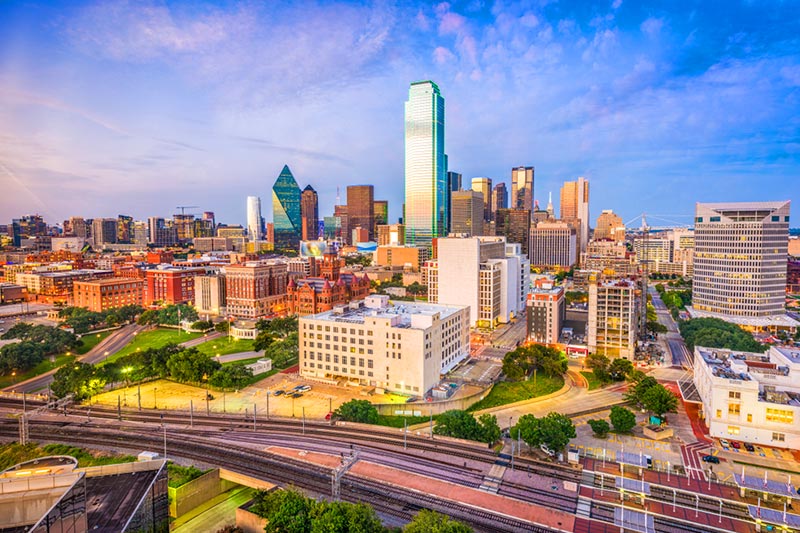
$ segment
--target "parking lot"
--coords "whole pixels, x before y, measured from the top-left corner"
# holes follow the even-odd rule
[[[492,359],[469,359],[448,374],[445,381],[449,380],[475,382],[488,384],[493,382],[499,375],[502,369],[502,365],[499,361]]]

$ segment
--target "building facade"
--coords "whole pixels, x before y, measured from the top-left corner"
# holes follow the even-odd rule
[[[636,285],[632,280],[622,279],[603,281],[598,280],[596,276],[591,276],[589,282],[589,310],[587,330],[588,348],[590,352],[604,355],[610,358],[621,358],[634,359],[638,327],[638,311]]]
[[[712,437],[727,438],[758,444],[796,450],[800,447],[800,353],[797,348],[772,346],[766,353],[737,352],[715,348],[694,347],[694,383],[702,403],[702,417]]]
[[[108,278],[99,280],[83,281],[74,281],[73,286],[73,306],[82,307],[94,312],[101,312],[111,309],[131,305],[143,305],[144,280],[132,278]]]
[[[492,202],[492,182],[491,178],[485,177],[474,177],[471,182],[471,190],[482,194],[483,204],[483,219],[485,222],[489,222],[493,220]]]
[[[225,270],[226,290],[226,311],[229,316],[254,319],[272,315],[283,315],[286,310],[286,296],[288,281],[288,268],[286,263],[273,261],[260,261],[228,266]]]
[[[526,341],[549,345],[557,343],[559,339],[561,330],[566,314],[566,306],[565,293],[563,287],[553,285],[553,283],[538,279],[527,299],[527,328]]]
[[[463,307],[405,302],[390,302],[387,296],[373,295],[363,300],[322,313],[299,318],[299,353],[300,375],[313,379],[323,379],[338,382],[351,382],[401,394],[423,396],[440,382],[440,377],[469,355],[469,343],[468,310]]]
[[[319,237],[319,221],[318,198],[317,192],[308,184],[301,194],[301,214],[302,240],[317,240]]]
[[[623,220],[611,210],[603,210],[597,219],[593,235],[593,240],[610,240],[620,242],[625,241],[625,226]]]
[[[273,206],[274,242],[275,250],[298,251],[302,232],[301,223],[301,192],[297,183],[288,166],[285,164],[273,187],[272,202]]]
[[[348,304],[354,300],[362,300],[370,294],[371,284],[366,275],[359,276],[353,273],[343,273],[337,275],[333,281],[323,277],[292,279],[288,282],[286,298],[288,313],[306,316],[332,310],[335,306]]]
[[[251,241],[259,241],[263,239],[263,221],[261,213],[261,202],[259,197],[255,196],[247,196],[247,229],[248,235]]]
[[[374,240],[374,228],[375,224],[374,203],[374,185],[354,185],[347,187],[347,205],[348,221],[350,229],[361,228],[367,231],[368,236],[365,242]]]
[[[530,230],[530,237],[529,254],[531,265],[540,268],[553,268],[567,270],[576,264],[576,254],[577,242],[575,229],[568,224],[558,221],[545,221],[534,224]]]
[[[148,306],[160,303],[165,304],[183,304],[194,302],[194,276],[205,274],[206,269],[198,267],[190,267],[186,268],[169,266],[146,270],[146,282],[144,296],[144,305]]]
[[[693,311],[699,316],[717,316],[744,325],[756,327],[796,327],[797,323],[784,315],[784,303],[786,287],[787,257],[790,201],[780,202],[768,202],[696,204],[693,298]]]
[[[430,254],[428,247],[418,246],[388,246],[378,246],[375,255],[375,265],[383,267],[398,267],[410,270],[417,273],[429,258]]]
[[[479,236],[484,234],[484,201],[482,193],[472,190],[467,191],[453,191],[451,194],[451,227],[450,232],[454,234],[464,234],[470,236]]]
[[[431,81],[423,81],[410,84],[409,98],[405,105],[405,197],[404,224],[406,228],[406,240],[409,244],[429,246],[434,238],[446,235],[449,224],[449,206],[447,202],[447,184],[445,148],[445,103],[437,85]]]
[[[389,245],[394,246],[401,246],[405,244],[405,227],[401,224],[393,224],[391,225],[379,225],[377,232],[377,242],[379,246]]]
[[[522,166],[511,169],[511,203],[510,207],[514,209],[526,209],[533,214],[534,208],[534,167],[529,167]]]
[[[499,209],[495,221],[495,235],[505,237],[509,243],[515,243],[520,244],[523,254],[529,257],[531,218],[530,211],[525,209]]]
[[[589,239],[589,183],[585,178],[579,177],[576,181],[564,183],[561,189],[561,198],[560,215],[561,219],[575,226],[578,244],[579,253],[585,252]]]
[[[194,277],[194,281],[195,285],[194,290],[194,304],[198,313],[207,315],[218,316],[225,314],[226,302],[226,286],[224,274],[209,274],[207,275],[198,275]]]

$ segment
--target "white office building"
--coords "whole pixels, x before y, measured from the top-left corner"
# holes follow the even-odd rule
[[[330,311],[299,318],[299,356],[300,374],[307,378],[339,383],[348,382],[365,386],[373,386],[391,392],[413,395],[423,395],[439,383],[440,377],[469,355],[469,311],[466,307],[409,302],[391,301],[385,295],[372,295],[363,300],[336,307]]]
[[[521,246],[515,243],[509,244],[504,237],[450,237],[437,240],[438,259],[426,263],[424,276],[427,281],[429,302],[450,305],[464,305],[470,308],[470,326],[494,327],[499,323],[506,323],[525,312],[527,296],[530,291],[530,263],[527,257],[521,253]]]
[[[773,346],[765,353],[736,352],[724,349],[696,347],[694,351],[694,383],[700,398],[704,420],[712,436],[790,449],[800,449],[800,349]]]
[[[249,239],[254,242],[262,241],[263,237],[261,221],[261,202],[259,197],[255,196],[247,196],[247,228]]]

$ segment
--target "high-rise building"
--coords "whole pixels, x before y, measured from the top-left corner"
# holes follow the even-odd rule
[[[388,200],[374,200],[374,212],[375,228],[373,234],[373,238],[377,240],[378,230],[379,226],[388,224]]]
[[[594,231],[593,240],[610,240],[620,242],[625,241],[625,226],[623,220],[618,215],[614,214],[612,210],[603,210],[598,217]]]
[[[472,179],[471,185],[471,189],[482,194],[484,206],[483,211],[483,218],[485,222],[489,222],[493,220],[492,203],[492,182],[491,178],[483,177],[476,177]]]
[[[247,196],[247,230],[250,240],[255,241],[259,241],[263,239],[262,225],[261,220],[261,202],[259,197],[255,196]]]
[[[472,190],[467,191],[455,191],[451,193],[451,234],[464,234],[468,236],[478,236],[484,234],[484,203],[482,193]]]
[[[462,174],[452,171],[447,171],[447,181],[448,189],[452,192],[457,191],[462,189]]]
[[[41,236],[45,236],[48,234],[47,225],[44,220],[40,215],[27,215],[17,219],[13,219],[10,228],[11,232],[10,234],[14,246],[20,246],[22,237],[27,238]]]
[[[64,236],[73,236],[85,239],[90,235],[89,228],[85,219],[81,217],[71,217],[68,222],[65,222],[64,227]]]
[[[492,194],[491,210],[492,216],[492,220],[494,220],[499,209],[504,209],[508,208],[508,191],[504,182],[500,182],[495,185]]]
[[[531,216],[529,210],[525,209],[500,209],[497,213],[495,224],[495,235],[500,236],[505,236],[509,243],[517,243],[521,245],[523,254],[529,256]]]
[[[445,107],[444,100],[437,85],[431,81],[412,82],[409,91],[409,98],[405,105],[405,205],[403,221],[406,227],[406,242],[410,244],[430,245],[433,239],[445,235],[449,224],[449,206],[447,202],[447,172],[444,148],[445,142]]]
[[[195,215],[182,213],[182,214],[173,214],[173,224],[175,228],[178,242],[182,243],[186,243],[192,240],[195,236]]]
[[[202,215],[202,220],[205,221],[210,222],[213,231],[216,227],[215,216],[214,212],[209,211],[205,211]]]
[[[521,166],[512,169],[511,174],[511,203],[510,207],[514,209],[528,209],[531,213],[533,212],[534,190],[534,167],[529,167]]]
[[[226,267],[225,272],[227,313],[231,316],[252,319],[274,314],[283,314],[287,308],[285,304],[288,279],[288,268],[286,263],[271,261],[269,262],[251,262],[233,265]]]
[[[589,239],[589,183],[585,178],[579,177],[576,181],[564,183],[561,189],[561,208],[560,213],[561,219],[571,224],[576,228],[579,252],[584,252]]]
[[[349,220],[347,205],[334,205],[334,216],[338,221],[338,225],[339,233],[337,237],[342,239],[343,243],[349,243],[351,238]]]
[[[133,217],[125,215],[118,215],[117,220],[117,232],[116,243],[131,243],[133,239],[133,224],[134,222]]]
[[[694,278],[692,295],[693,313],[702,316],[716,316],[744,325],[767,328],[783,326],[796,327],[797,323],[784,315],[790,201],[772,202],[724,203],[697,203],[696,208],[695,225]]]
[[[355,185],[347,187],[347,208],[349,229],[352,230],[360,227],[368,232],[367,242],[374,240],[374,228],[375,224],[374,203],[374,185]]]
[[[113,218],[98,218],[93,220],[92,225],[92,232],[94,247],[98,249],[102,248],[104,244],[111,244],[117,242],[117,219]]]
[[[519,245],[507,243],[504,237],[480,237],[462,238],[450,237],[437,239],[438,258],[427,262],[423,270],[427,280],[429,302],[451,305],[464,305],[470,307],[470,325],[493,328],[499,323],[505,323],[524,312],[529,288],[530,265],[526,256],[522,255]]]
[[[595,273],[589,278],[589,309],[587,331],[587,344],[590,353],[602,354],[610,358],[625,358],[633,360],[637,337],[638,309],[636,293],[637,289],[636,284],[631,280],[623,279],[600,281]]]
[[[551,280],[539,279],[536,283],[527,299],[527,331],[526,340],[542,344],[554,344],[558,342],[562,326],[566,316],[566,304],[564,287],[555,286]]]
[[[132,242],[137,245],[144,247],[148,244],[148,224],[143,221],[135,221],[133,224],[133,233]]]
[[[301,210],[302,240],[317,240],[319,237],[318,225],[319,225],[318,199],[317,192],[308,184],[301,194]]]
[[[541,268],[554,268],[568,270],[576,263],[577,256],[576,245],[576,234],[575,229],[565,222],[548,220],[534,224],[530,230],[530,243],[529,256],[531,265]]]
[[[272,201],[273,205],[274,242],[276,250],[287,250],[298,251],[300,238],[302,234],[301,225],[301,192],[297,183],[288,166],[285,164],[273,187]]]
[[[160,247],[171,246],[177,244],[177,233],[172,221],[167,221],[161,217],[150,217],[148,220],[149,242]]]
[[[391,225],[382,225],[378,226],[378,245],[381,246],[387,245],[396,246],[401,246],[405,244],[405,227],[401,224],[393,224]]]

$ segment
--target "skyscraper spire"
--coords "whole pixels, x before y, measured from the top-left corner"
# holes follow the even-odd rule
[[[554,217],[554,207],[552,201],[552,192],[549,192],[549,198],[546,211],[547,211],[549,216],[552,218]]]

